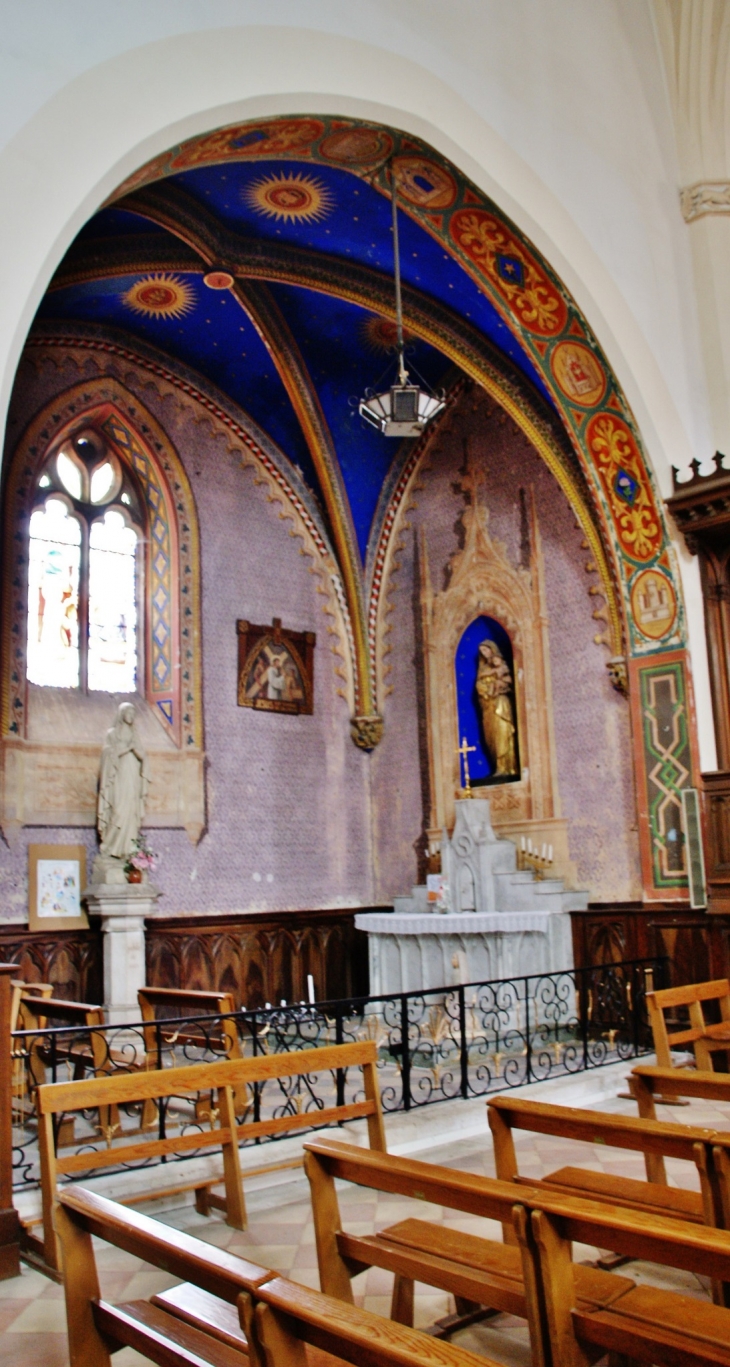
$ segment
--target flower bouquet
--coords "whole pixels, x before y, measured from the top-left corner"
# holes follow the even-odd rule
[[[125,863],[124,870],[128,883],[141,883],[155,866],[156,857],[141,832],[135,840],[133,849]]]

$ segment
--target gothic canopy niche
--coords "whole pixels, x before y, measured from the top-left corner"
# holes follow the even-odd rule
[[[120,694],[133,696],[150,763],[152,781],[146,819],[147,826],[184,827],[194,842],[203,831],[205,814],[200,642],[200,599],[197,517],[187,477],[172,443],[146,408],[119,383],[105,377],[75,385],[36,415],[11,456],[5,502],[2,706],[0,824],[7,835],[21,826],[94,826],[99,748]],[[129,676],[95,681],[87,646],[105,626],[93,622],[93,530],[104,512],[94,488],[95,471],[90,467],[90,490],[76,450],[97,449],[112,472],[110,509],[120,525],[125,518],[138,534],[131,597],[124,634],[136,637],[136,667]],[[61,627],[70,645],[78,638],[76,675],[53,687],[53,674],[35,679],[29,652],[54,606],[46,583],[30,584],[33,518],[38,511],[60,504],[69,524],[89,523],[80,540],[80,563],[71,570],[66,617]],[[65,460],[65,482],[57,477]]]
[[[547,618],[539,528],[534,508],[521,490],[527,562],[514,569],[501,543],[489,534],[489,513],[482,494],[483,473],[468,466],[461,478],[461,491],[470,499],[463,512],[464,546],[450,558],[447,588],[434,593],[429,569],[428,534],[421,529],[419,551],[430,797],[429,854],[436,855],[443,831],[454,829],[455,799],[464,788],[459,747],[465,727],[459,707],[457,661],[460,644],[468,631],[491,619],[493,637],[500,641],[513,678],[512,701],[517,734],[515,773],[504,780],[489,781],[472,789],[473,799],[489,798],[494,828],[518,842],[527,834],[535,845],[552,845],[555,874],[574,886],[577,874],[569,855],[567,822],[561,818],[552,719],[552,703]]]

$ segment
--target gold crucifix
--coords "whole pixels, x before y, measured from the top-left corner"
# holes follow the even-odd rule
[[[476,751],[477,747],[468,745],[465,735],[462,739],[461,746],[457,748],[457,752],[463,761],[464,784],[463,786],[466,797],[470,798],[472,795],[468,763],[468,753]]]

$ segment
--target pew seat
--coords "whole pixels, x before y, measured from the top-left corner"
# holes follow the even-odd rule
[[[519,1249],[513,1244],[453,1231],[433,1222],[411,1217],[370,1236],[343,1231],[335,1185],[335,1179],[496,1220],[510,1227],[515,1204],[522,1200],[523,1190],[510,1183],[464,1173],[428,1163],[360,1149],[336,1140],[324,1138],[306,1141],[305,1167],[310,1183],[321,1288],[327,1293],[352,1303],[351,1278],[371,1265],[396,1273],[391,1313],[400,1323],[413,1323],[413,1285],[416,1281],[452,1293],[466,1314],[480,1306],[529,1319],[529,1291],[525,1285]],[[573,1271],[577,1301],[588,1308],[607,1305],[633,1287],[634,1280],[598,1269],[576,1266]],[[538,1193],[525,1187],[524,1193],[537,1200]]]
[[[339,1367],[348,1362],[357,1367],[498,1367],[491,1360],[434,1340],[420,1331],[391,1323],[376,1314],[343,1304],[272,1272],[78,1187],[61,1192],[54,1216],[62,1251],[70,1367],[111,1367],[111,1353],[130,1346],[161,1367]],[[147,1300],[112,1304],[101,1297],[92,1235],[187,1281]]]
[[[631,1117],[607,1114],[597,1111],[542,1103],[504,1094],[490,1099],[487,1104],[488,1119],[493,1138],[497,1178],[537,1188],[543,1187],[637,1210],[708,1225],[722,1224],[716,1185],[709,1154],[716,1132],[710,1128],[659,1122],[653,1114]],[[642,1153],[647,1181],[586,1167],[564,1166],[539,1179],[519,1173],[514,1138],[516,1129],[573,1141]],[[683,1160],[697,1171],[701,1191],[668,1186],[664,1157]],[[511,1224],[504,1232],[507,1240],[514,1238]]]
[[[719,1281],[727,1291],[730,1274],[730,1232],[696,1226],[659,1215],[652,1215],[545,1191],[538,1193],[525,1190],[524,1205],[514,1208],[515,1227],[527,1264],[532,1265],[532,1276],[539,1282],[550,1358],[558,1367],[582,1367],[608,1352],[614,1355],[613,1362],[644,1363],[657,1367],[730,1367],[730,1308],[661,1287],[636,1285],[609,1305],[593,1308],[578,1305],[572,1273],[573,1242],[609,1245],[623,1255]]]

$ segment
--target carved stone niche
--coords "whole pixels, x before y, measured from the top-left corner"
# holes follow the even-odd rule
[[[552,716],[552,698],[541,542],[534,507],[529,512],[530,549],[528,567],[513,568],[502,544],[489,535],[488,510],[479,500],[478,480],[472,479],[472,503],[464,511],[465,544],[451,559],[448,588],[435,594],[432,589],[425,533],[421,533],[419,551],[430,794],[430,824],[427,833],[429,857],[438,852],[442,829],[454,830],[455,798],[465,796],[461,789],[455,655],[462,633],[477,616],[486,615],[498,621],[509,634],[513,652],[516,714],[519,742],[520,778],[512,782],[500,782],[471,789],[474,800],[489,798],[494,829],[519,844],[523,836],[531,839],[533,847],[553,846],[553,876],[562,878],[568,887],[577,885],[577,869],[569,854],[567,821],[561,817]]]
[[[96,693],[85,696],[73,690],[28,686],[28,733],[26,737],[3,737],[0,743],[0,824],[9,843],[21,826],[96,827],[97,789],[101,749],[106,730],[112,725],[120,696]],[[151,781],[144,823],[145,827],[183,827],[194,844],[204,830],[204,754],[198,750],[189,753],[179,749],[158,722],[149,703],[139,695],[132,695],[138,729],[147,753]]]

